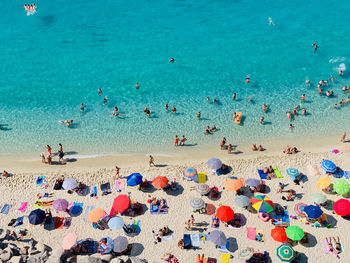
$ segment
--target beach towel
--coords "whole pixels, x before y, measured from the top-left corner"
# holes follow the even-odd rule
[[[14,226],[15,227],[19,226],[23,224],[23,217],[24,216],[20,217],[17,218],[15,223]]]
[[[63,229],[64,219],[64,217],[55,217],[54,222],[54,229]]]
[[[314,176],[321,176],[320,172],[317,166],[318,165],[309,165],[309,168],[308,166],[310,174],[312,174]]]
[[[251,240],[256,240],[256,228],[247,228],[247,238]]]
[[[3,214],[8,214],[10,209],[11,209],[12,205],[10,204],[5,204],[2,208],[0,212]]]
[[[64,222],[63,227],[68,228],[71,226],[72,218],[73,217],[66,217],[64,220]]]
[[[283,178],[283,177],[279,171],[276,167],[272,167],[273,170],[277,177],[278,178]]]
[[[37,200],[35,203],[34,208],[37,209],[44,207],[51,207],[53,203],[53,201],[43,201]]]
[[[161,237],[161,240],[164,242],[169,241],[173,241],[174,239],[174,234],[172,233]]]
[[[140,224],[140,220],[134,220],[133,224],[130,226],[137,232],[135,233],[140,233],[141,231]]]
[[[90,197],[94,197],[97,198],[97,187],[95,186],[91,186],[90,188],[89,186],[90,193]]]
[[[338,252],[335,254],[340,254],[344,252],[344,248],[340,240],[339,240],[341,251],[342,252]],[[331,242],[334,249],[335,247],[336,249],[336,242],[334,242],[333,238]]]
[[[110,184],[108,181],[107,183],[101,184],[101,187],[102,195],[107,195],[112,193],[111,189]]]
[[[223,170],[222,168],[218,168],[220,169],[216,170],[216,174],[219,176],[223,174],[224,175],[228,174],[230,171],[230,169],[227,169]]]
[[[212,217],[212,221],[215,220],[215,218],[218,222],[218,226],[216,227],[214,227],[213,222],[211,224],[211,228],[218,228],[220,227],[220,220],[217,219],[218,218]]]
[[[183,237],[184,243],[184,248],[187,249],[191,248],[192,246],[191,239],[189,234],[184,234],[184,239]]]
[[[200,172],[202,173],[198,173],[198,183],[206,183],[206,173],[204,172]]]
[[[222,254],[221,259],[221,263],[229,263],[229,259],[232,257],[228,254]]]
[[[264,170],[259,169],[257,170],[259,175],[262,180],[267,179],[267,174],[262,171]]]
[[[166,206],[165,208],[159,209],[158,205],[153,205],[151,202],[150,207],[150,214],[168,214],[168,209],[166,199],[164,202]]]
[[[273,211],[273,221],[274,219],[273,223],[274,225],[289,226],[290,222],[290,220],[289,215],[287,210],[284,210],[284,213],[281,215],[276,215],[275,211],[274,213]]]
[[[207,263],[217,263],[217,259],[215,258],[208,257]]]
[[[118,192],[121,192],[124,188],[124,183],[123,181],[118,179],[118,180],[115,181],[115,184],[116,192],[120,193]]]
[[[19,211],[23,213],[26,211],[28,204],[28,202],[22,202],[18,210]]]
[[[324,238],[324,244],[325,250],[327,254],[337,254],[337,252],[335,252],[335,249],[333,249],[333,252],[330,251],[328,245],[327,246],[327,242]],[[333,248],[334,248],[333,244],[333,241],[331,241]]]
[[[198,248],[200,247],[200,237],[198,233],[194,234],[190,234],[190,236],[191,242],[193,247]]]
[[[258,229],[256,231],[256,239],[259,241],[263,242],[265,241],[265,237],[263,231],[264,230]]]
[[[200,240],[205,241],[210,241],[210,236],[207,234],[200,233],[199,236],[200,234]]]
[[[88,214],[96,207],[92,206],[88,206],[85,211],[84,217],[84,221],[87,222],[88,222]]]

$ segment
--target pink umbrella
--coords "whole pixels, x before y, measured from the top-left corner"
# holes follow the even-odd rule
[[[69,233],[63,238],[62,243],[62,247],[64,250],[68,250],[70,249],[76,244],[77,240],[77,234],[75,232],[71,232]]]
[[[66,208],[67,210],[69,204],[67,200],[63,199],[59,199],[55,200],[52,204],[52,207],[57,211],[66,211]]]

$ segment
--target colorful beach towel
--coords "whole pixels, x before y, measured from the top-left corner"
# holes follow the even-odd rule
[[[43,201],[37,200],[35,203],[34,208],[37,209],[44,207],[51,207],[53,203],[53,201]]]
[[[55,217],[54,222],[54,229],[63,229],[64,219],[64,217]]]
[[[262,180],[267,179],[267,174],[262,171],[264,170],[259,169],[257,170],[259,175]]]
[[[2,208],[0,212],[0,213],[4,214],[8,214],[10,209],[11,209],[12,205],[10,204],[5,204]]]
[[[124,182],[121,180],[117,179],[115,182],[116,193],[117,191],[118,193],[122,191],[124,188]]]
[[[221,259],[221,263],[229,263],[229,261],[231,257],[229,254],[222,254]]]
[[[278,167],[272,167],[273,170],[277,177],[278,178],[283,178],[283,177],[277,168]]]
[[[212,217],[212,221],[213,223],[213,220],[217,220],[218,221],[218,225],[219,226],[215,227],[214,226],[212,222],[211,225],[211,228],[218,228],[220,227],[220,220],[217,219],[219,218]]]
[[[324,244],[325,250],[327,254],[336,254],[335,249],[332,250],[334,251],[332,252],[330,251],[328,245],[327,246],[327,242],[328,241],[324,240]],[[333,247],[334,248],[333,243],[333,241],[331,241]]]
[[[193,247],[198,248],[200,247],[200,236],[197,232],[196,234],[190,234],[190,236],[191,242]]]
[[[174,234],[172,233],[161,237],[161,240],[164,242],[169,241],[173,241],[174,239]]]
[[[88,214],[96,207],[92,206],[88,206],[85,211],[84,217],[84,221],[87,222],[88,222]]]
[[[247,228],[247,238],[251,240],[256,240],[256,228]]]
[[[166,202],[164,202],[166,206],[165,208],[159,209],[159,206],[157,205],[153,205],[151,202],[150,207],[150,214],[168,214],[168,208],[166,200],[164,201]]]
[[[28,202],[22,202],[18,210],[19,211],[23,213],[26,211],[28,204]]]
[[[289,215],[287,210],[284,210],[284,211],[283,215],[277,215],[274,211],[273,214],[273,223],[274,225],[289,226],[290,222],[290,220]]]

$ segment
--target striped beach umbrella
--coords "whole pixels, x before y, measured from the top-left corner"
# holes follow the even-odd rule
[[[239,178],[237,179],[230,179],[225,182],[224,186],[226,190],[231,191],[237,191],[241,188],[245,186],[245,183],[243,178]]]
[[[332,173],[336,172],[337,167],[336,166],[332,161],[328,160],[324,160],[321,162],[321,166],[325,171],[327,173]]]
[[[344,179],[339,179],[335,181],[333,185],[333,190],[334,188],[335,192],[341,195],[345,195],[349,193],[350,187],[348,182]]]
[[[222,206],[218,208],[216,212],[216,216],[220,221],[227,222],[233,219],[234,215],[234,212],[231,207],[227,206]]]
[[[315,193],[312,195],[312,199],[315,203],[320,204],[322,204],[326,202],[327,201],[327,197],[324,194],[320,193]]]
[[[346,215],[350,214],[350,201],[346,199],[340,199],[334,203],[333,209],[336,214],[342,216],[348,216]]]
[[[317,182],[316,186],[318,189],[322,190],[328,187],[331,183],[331,181],[329,177],[322,177],[324,178],[320,178]]]
[[[248,260],[254,255],[254,249],[252,248],[246,248],[241,250],[240,249],[239,255],[239,259],[247,261]]]
[[[205,207],[205,202],[200,198],[195,198],[191,200],[190,203],[191,207],[195,209],[200,209],[204,207]]]
[[[323,212],[320,207],[313,205],[309,205],[304,208],[304,211],[306,215],[309,219],[316,219],[322,216]]]
[[[194,168],[186,168],[185,170],[184,168],[182,175],[183,173],[183,176],[190,180],[194,180],[194,179],[198,174],[197,170]]]
[[[304,203],[297,203],[294,208],[295,212],[300,216],[302,217],[306,217],[306,213],[304,212],[304,208],[308,205]]]
[[[279,259],[283,262],[290,262],[295,259],[295,252],[291,246],[289,245],[283,244],[277,248],[277,255]]]
[[[203,183],[199,183],[201,184],[197,184],[195,188],[197,192],[201,194],[201,195],[205,195],[209,193],[210,189],[208,185]]]
[[[258,211],[260,213],[269,213],[273,211],[273,206],[274,208],[273,202],[265,195],[258,195],[250,199],[251,202],[254,209]]]
[[[247,196],[241,195],[239,196],[237,196],[234,201],[237,206],[241,207],[245,207],[249,206],[250,202],[250,200]]]
[[[305,234],[303,230],[298,226],[288,226],[285,231],[288,238],[294,241],[298,241],[302,239],[303,238]]]
[[[167,177],[163,176],[159,176],[157,177],[153,180],[152,185],[157,188],[161,188],[167,185],[168,181]]]
[[[297,169],[293,168],[288,168],[286,171],[289,176],[294,180],[297,178],[300,173]]]

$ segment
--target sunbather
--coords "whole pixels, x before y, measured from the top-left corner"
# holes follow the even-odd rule
[[[297,178],[293,181],[295,184],[296,185],[300,185],[300,182],[303,176],[304,176],[303,173],[300,173]]]
[[[328,247],[329,252],[333,253],[334,251],[334,249],[331,241],[332,241],[330,237],[328,240],[326,236],[325,240]]]
[[[217,218],[213,218],[212,221],[212,226],[215,228],[219,227],[219,220]]]
[[[336,238],[332,237],[333,242],[334,240],[335,245],[335,249],[336,249],[338,253],[341,253],[342,251],[339,237]]]
[[[287,197],[282,196],[282,199],[286,201],[292,201],[295,199],[293,198],[296,192],[292,189],[291,189],[287,191],[290,193],[286,196]]]
[[[184,249],[184,240],[182,239],[181,238],[178,242],[177,246],[181,249]]]
[[[38,193],[37,196],[38,199],[45,198],[52,198],[53,197],[53,193]]]
[[[178,259],[173,255],[169,253],[167,253],[165,257],[161,259],[169,263],[179,263]]]

